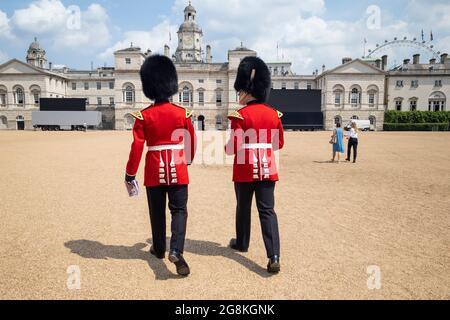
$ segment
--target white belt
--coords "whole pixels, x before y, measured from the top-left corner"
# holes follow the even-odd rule
[[[150,146],[148,147],[148,151],[156,151],[173,150],[183,150],[184,148],[184,144],[172,144],[168,145],[164,145]]]
[[[253,144],[243,144],[242,147],[244,149],[273,149],[272,144],[262,143],[255,143]]]

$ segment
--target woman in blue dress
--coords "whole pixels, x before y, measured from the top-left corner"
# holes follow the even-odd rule
[[[333,157],[331,161],[331,162],[335,162],[336,154],[337,154],[338,163],[340,160],[340,154],[345,152],[344,151],[344,145],[343,141],[344,137],[343,130],[340,123],[336,123],[336,128],[333,132],[332,138],[333,146]]]

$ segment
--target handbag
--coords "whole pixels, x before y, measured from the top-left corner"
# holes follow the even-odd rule
[[[329,142],[331,144],[335,144],[336,142],[336,137],[335,136],[331,138]]]

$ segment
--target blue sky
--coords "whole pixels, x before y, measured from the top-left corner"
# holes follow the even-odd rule
[[[299,73],[308,74],[325,64],[328,69],[338,64],[343,56],[360,57],[363,53],[363,38],[368,39],[367,48],[374,47],[376,43],[382,43],[384,39],[421,37],[421,28],[425,33],[425,38],[429,41],[429,33],[433,29],[434,39],[433,44],[439,51],[450,51],[450,1],[421,0],[369,1],[281,0],[193,0],[204,35],[204,45],[212,44],[214,61],[221,62],[226,60],[227,50],[236,47],[242,40],[246,46],[256,50],[261,57],[267,60],[283,59],[292,61],[294,70]],[[0,62],[13,58],[24,59],[29,44],[36,35],[47,52],[49,60],[56,64],[63,64],[73,68],[88,69],[92,60],[95,67],[105,64],[113,65],[113,51],[128,46],[131,41],[145,50],[149,48],[155,52],[161,51],[164,44],[168,43],[173,53],[176,48],[176,31],[183,18],[182,11],[188,0],[14,0],[1,0],[0,8]],[[392,66],[415,53],[415,49],[387,50]],[[77,5],[81,11],[79,28],[70,30],[66,28],[71,5]],[[378,26],[373,24],[372,17],[379,18],[365,11],[374,4],[380,11]],[[424,60],[429,58],[426,52],[422,52]],[[368,20],[372,21],[372,27],[367,25]],[[169,31],[173,37],[169,42]],[[277,55],[277,42],[280,46]]]

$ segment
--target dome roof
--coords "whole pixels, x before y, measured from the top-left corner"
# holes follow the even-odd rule
[[[189,0],[189,5],[187,6],[186,7],[184,10],[185,13],[190,13],[188,12],[195,13],[196,13],[196,9],[192,6],[190,1]]]
[[[30,50],[42,50],[42,49],[38,41],[37,42],[37,38],[35,37],[33,42],[30,44],[29,49]]]
[[[180,25],[179,32],[198,32],[202,33],[202,30],[200,26],[196,23],[192,21],[185,21]]]

